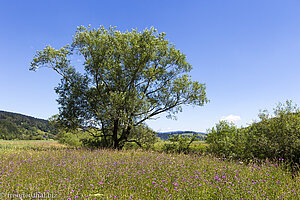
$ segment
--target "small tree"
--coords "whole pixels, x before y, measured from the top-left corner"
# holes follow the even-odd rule
[[[146,29],[142,32],[135,30],[124,32],[118,31],[111,27],[107,30],[103,26],[97,29],[79,27],[75,34],[72,45],[64,47],[58,50],[48,46],[43,50],[37,52],[31,64],[31,70],[36,70],[40,67],[50,67],[62,76],[61,82],[55,90],[58,95],[59,111],[59,121],[65,127],[87,131],[95,137],[101,138],[105,147],[121,148],[128,140],[132,129],[143,124],[147,120],[167,111],[171,117],[181,110],[181,105],[204,105],[207,101],[205,89],[205,85],[195,81],[191,81],[187,73],[192,69],[190,64],[186,60],[186,56],[178,50],[165,39],[165,33],[158,34],[154,28]],[[75,52],[83,56],[85,73],[79,73],[71,66],[70,57]],[[97,134],[93,132],[99,130]]]
[[[185,136],[178,134],[174,135],[170,135],[170,136],[168,140],[172,143],[165,143],[163,147],[163,150],[167,152],[178,153],[189,153],[190,149],[190,145],[197,139],[197,135],[192,135],[191,137]]]
[[[230,156],[234,157],[241,156],[243,155],[238,153],[244,152],[243,151],[244,147],[242,140],[243,142],[243,132],[239,129],[232,123],[230,123],[226,121],[220,121],[220,122],[216,124],[216,126],[211,129],[208,129],[207,132],[206,142],[209,144],[208,151],[215,154],[222,156],[230,157]]]

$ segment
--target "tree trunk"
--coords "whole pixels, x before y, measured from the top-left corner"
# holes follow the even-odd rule
[[[118,149],[119,147],[118,132],[119,124],[119,120],[117,119],[115,120],[114,120],[113,135],[113,140],[114,144],[113,147],[114,149]]]
[[[126,140],[127,141],[129,134],[130,134],[131,126],[128,126],[125,131],[125,129],[124,128],[121,135],[119,139],[118,140],[119,145],[121,142],[122,144],[120,147],[122,148],[124,145]]]

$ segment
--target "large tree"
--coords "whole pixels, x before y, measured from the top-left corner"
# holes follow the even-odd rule
[[[59,111],[59,120],[63,126],[73,129],[81,129],[89,132],[103,141],[103,145],[107,147],[120,148],[127,142],[135,142],[129,138],[131,128],[141,125],[147,120],[165,112],[172,116],[182,110],[180,105],[193,105],[202,106],[208,101],[206,97],[205,85],[195,81],[191,81],[188,73],[193,68],[186,60],[186,56],[178,50],[165,38],[165,33],[159,33],[154,28],[146,29],[141,33],[136,30],[121,32],[112,27],[106,29],[102,26],[97,29],[86,28],[81,26],[76,31],[72,44],[57,50],[49,46],[37,52],[31,64],[31,70],[36,70],[41,67],[50,67],[62,76],[60,84],[55,89],[58,95]],[[71,57],[76,52],[84,58],[84,73],[79,73],[71,64]]]

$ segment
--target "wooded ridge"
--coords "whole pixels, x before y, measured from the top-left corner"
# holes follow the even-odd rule
[[[15,139],[32,139],[36,140],[43,139],[53,139],[55,135],[54,129],[50,126],[48,120],[40,119],[20,114],[9,112],[4,111],[0,111],[0,139],[4,139],[8,140]]]

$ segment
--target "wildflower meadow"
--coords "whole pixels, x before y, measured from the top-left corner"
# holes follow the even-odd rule
[[[45,142],[39,146],[39,142],[18,146],[16,141],[8,145],[0,141],[0,188],[2,199],[30,199],[40,199],[44,198],[61,199],[182,199],[300,199],[300,176],[293,176],[278,163],[265,162],[260,164],[245,164],[241,162],[234,162],[203,155],[168,154],[150,151],[131,151],[93,150],[68,148],[55,142]]]

